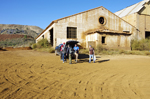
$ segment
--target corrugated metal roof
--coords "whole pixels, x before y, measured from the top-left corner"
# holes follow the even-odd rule
[[[115,12],[116,15],[120,17],[122,17],[135,13],[139,12],[144,6],[145,3],[150,1],[150,0],[144,0],[140,2],[126,8],[117,12]]]

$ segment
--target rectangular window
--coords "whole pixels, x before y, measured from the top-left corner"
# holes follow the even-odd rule
[[[77,28],[75,27],[67,27],[67,38],[77,38]]]
[[[102,44],[105,44],[105,38],[107,38],[103,36],[102,39]]]

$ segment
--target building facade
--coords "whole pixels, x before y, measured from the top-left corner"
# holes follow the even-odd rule
[[[144,0],[140,2],[126,8],[115,13],[118,16],[130,23],[134,26],[139,30],[138,39],[144,39],[149,37],[150,35],[150,0]]]
[[[51,22],[49,26],[36,38],[36,42],[37,42],[42,39],[46,38],[53,46],[54,47],[64,42],[71,40],[76,40],[80,42],[79,44],[86,49],[89,45],[96,46],[100,44],[107,48],[112,49],[125,49],[130,50],[131,44],[131,39],[134,39],[139,37],[139,30],[132,24],[124,20],[115,14],[103,7],[97,7],[97,8],[86,11],[73,15],[56,20]]]

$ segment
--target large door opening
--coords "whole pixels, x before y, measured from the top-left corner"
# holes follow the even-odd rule
[[[50,43],[53,47],[53,27],[50,31]]]
[[[150,32],[145,32],[145,39],[148,38],[150,39]]]

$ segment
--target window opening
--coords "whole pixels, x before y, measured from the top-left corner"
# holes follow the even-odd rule
[[[99,19],[99,23],[102,24],[104,24],[105,20],[104,17],[100,17]]]
[[[67,38],[77,38],[77,28],[75,27],[67,27]]]
[[[105,44],[105,38],[107,37],[102,37],[102,44]]]

